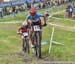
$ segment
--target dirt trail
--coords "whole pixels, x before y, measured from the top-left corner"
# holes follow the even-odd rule
[[[75,62],[69,61],[69,62],[68,61],[54,61],[53,59],[50,59],[51,58],[45,55],[43,55],[41,59],[39,59],[34,56],[34,54],[28,54],[21,51],[21,52],[11,53],[11,54],[0,54],[0,58],[3,57],[3,60],[7,60],[8,62],[3,64],[11,64],[11,61],[12,61],[12,64],[16,64],[16,62],[21,61],[22,63],[19,63],[19,64],[75,64]],[[0,59],[0,60],[2,60]]]
[[[42,55],[42,58],[41,59],[38,58],[33,53],[28,54],[23,52],[24,51],[16,52],[16,53],[0,54],[0,64],[2,64],[4,62],[4,64],[8,63],[7,64],[13,63],[12,64],[18,64],[19,63],[19,64],[46,64],[46,63],[44,63],[46,61],[50,62],[52,60],[47,56],[46,55]],[[2,63],[1,63],[2,62]]]

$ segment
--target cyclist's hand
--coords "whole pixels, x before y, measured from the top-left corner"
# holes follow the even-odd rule
[[[19,32],[16,33],[19,34]]]
[[[45,24],[44,22],[43,26],[47,26],[46,22]]]
[[[16,33],[21,35],[23,33],[20,32],[18,32]]]

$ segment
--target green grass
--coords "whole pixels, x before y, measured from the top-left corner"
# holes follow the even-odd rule
[[[50,13],[55,13],[53,12],[61,11],[65,9],[67,5],[65,4],[60,6],[55,7],[50,10]]]
[[[16,34],[17,32],[17,26],[15,25],[4,25],[6,26],[0,25],[0,34],[1,32],[0,37],[0,54],[11,52],[10,53],[13,51],[13,52],[17,50],[15,49],[18,49],[17,45],[21,44],[20,43],[20,40],[17,40],[18,35]],[[9,28],[9,26],[10,26],[10,27]],[[5,49],[6,49],[6,50],[5,51]]]
[[[12,64],[16,64],[20,63],[18,64],[25,63],[23,61],[24,57],[21,55],[17,55],[17,53],[21,53],[19,54],[23,53],[21,51],[22,46],[21,48],[21,41],[20,37],[16,34],[16,32],[18,28],[18,26],[21,24],[13,24],[9,25],[5,24],[7,25],[0,25],[0,60],[1,58],[0,63],[1,64],[5,63],[10,64],[12,61]],[[49,45],[42,46],[42,52],[43,56],[46,56],[47,55],[49,59],[54,60],[60,60],[64,61],[62,60],[67,61],[65,60],[70,61],[75,61],[75,50],[74,52],[75,46],[74,47],[75,43],[75,38],[74,40],[75,37],[74,32],[67,31],[59,29],[56,28],[55,30],[54,37],[54,41],[56,41],[65,44],[63,46],[55,45],[52,46],[51,54],[49,56],[48,51],[48,49]],[[50,26],[46,26],[48,27],[44,27],[43,30],[43,36],[42,41],[48,41],[49,40],[51,35],[51,31],[52,27]],[[38,62],[37,60],[36,62]],[[12,59],[13,58],[15,59]]]
[[[58,11],[60,12],[61,12],[61,13],[53,15],[53,17],[63,18],[67,15],[66,14],[66,9],[64,9],[65,11],[64,12]],[[62,11],[63,11],[63,10],[62,9]]]
[[[67,61],[65,60],[71,61],[75,61],[74,57],[75,59],[74,54],[75,52],[74,51],[75,47],[74,49],[74,43],[75,41],[74,36],[75,38],[74,32],[66,31],[60,29],[56,29],[55,34],[54,32],[55,36],[54,34],[54,39],[55,41],[65,44],[63,46],[55,45],[53,45],[51,55],[50,55],[53,59],[53,56],[55,60],[62,60]]]
[[[51,18],[47,21],[54,23],[55,24],[62,25],[70,27],[74,27],[75,25],[75,21],[71,19],[63,18],[58,19],[58,17],[54,18]]]
[[[61,13],[53,15],[54,16],[47,21],[57,24],[66,26],[70,27],[74,27],[75,25],[75,20],[71,18],[67,18],[66,15],[66,13],[64,12]],[[55,18],[54,19],[54,17],[55,17]]]
[[[4,22],[11,21],[24,21],[28,13],[26,12],[23,12],[16,14],[15,18],[13,15],[8,15],[8,17],[3,19],[0,19],[0,22]]]
[[[75,51],[74,50],[75,49],[75,46],[74,45],[75,43],[74,42],[75,42],[74,36],[75,37],[74,32],[71,32],[71,31],[65,31],[65,30],[59,29],[57,28],[55,29],[55,33],[54,33],[54,39],[53,39],[54,41],[59,42],[65,45],[54,45],[52,46],[51,54],[50,54],[50,57],[51,59],[56,60],[58,61],[59,60],[59,61],[62,61],[63,60],[63,61],[75,61],[75,57],[74,56],[75,56]],[[51,30],[52,29],[51,26],[47,27],[48,30],[47,31],[43,31],[46,32],[42,35],[45,36],[44,39],[49,40],[50,35],[51,36]],[[43,51],[45,54],[48,54],[48,47],[50,47],[47,45],[47,46],[43,47]],[[48,34],[47,36],[46,34]],[[47,33],[45,34],[45,33]],[[46,48],[44,49],[44,48]],[[46,35],[46,36],[45,35]],[[47,53],[46,52],[47,52]]]

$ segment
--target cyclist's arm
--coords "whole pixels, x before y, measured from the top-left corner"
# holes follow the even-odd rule
[[[45,25],[46,23],[46,17],[43,15],[39,13],[38,14],[40,18],[43,17],[44,23]]]
[[[46,18],[43,14],[42,16],[39,17],[43,17],[43,22],[44,22],[43,26],[46,26],[47,25]]]
[[[26,21],[29,26],[31,22],[30,20],[30,16],[27,16]]]
[[[17,34],[21,34],[22,32],[21,33],[21,28],[20,26],[17,32]]]
[[[40,16],[44,18],[44,22],[46,25],[46,17],[44,15]]]

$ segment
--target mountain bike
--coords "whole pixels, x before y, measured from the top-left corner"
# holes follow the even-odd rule
[[[42,25],[34,25],[32,26],[33,28],[33,32],[32,36],[35,47],[34,48],[35,55],[39,58],[41,58],[41,38],[42,40],[41,36],[42,38],[41,26]]]
[[[22,45],[23,51],[29,53],[30,52],[29,43],[29,37],[28,32],[23,32],[25,33],[18,33],[21,35],[22,39]]]

